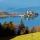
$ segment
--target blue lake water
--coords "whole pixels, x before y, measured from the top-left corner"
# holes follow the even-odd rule
[[[35,8],[31,9],[37,12],[38,12],[39,16],[37,17],[33,20],[24,20],[24,18],[22,19],[25,26],[29,26],[31,28],[33,26],[40,26],[40,8],[34,9]],[[11,21],[16,24],[18,25],[19,23],[20,25],[21,17],[8,17],[3,19],[1,18],[0,17],[0,22],[3,23],[6,21],[6,22],[10,22]]]

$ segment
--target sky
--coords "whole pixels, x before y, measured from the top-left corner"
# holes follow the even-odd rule
[[[32,7],[40,7],[40,0],[0,0],[0,10],[7,10],[11,8],[15,9],[20,8]]]

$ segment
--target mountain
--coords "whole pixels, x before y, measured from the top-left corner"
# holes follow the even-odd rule
[[[9,8],[8,11],[10,12],[26,12],[28,9],[31,10],[35,11],[36,9],[39,10],[40,10],[40,7],[29,7],[25,8]],[[9,11],[9,10],[10,10],[11,11]]]

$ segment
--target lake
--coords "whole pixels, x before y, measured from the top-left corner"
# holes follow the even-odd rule
[[[26,20],[23,18],[22,18],[24,25],[29,27],[30,28],[33,26],[40,26],[40,8],[32,8],[32,10],[38,12],[39,16],[32,20]],[[1,18],[0,17],[0,22],[3,23],[6,21],[6,22],[10,22],[11,21],[16,24],[18,25],[19,23],[20,25],[21,17],[8,17],[3,19]]]

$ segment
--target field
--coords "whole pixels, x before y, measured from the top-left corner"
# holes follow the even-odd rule
[[[40,32],[35,32],[37,33],[33,33],[22,35],[16,37],[11,39],[12,40],[40,40]]]

